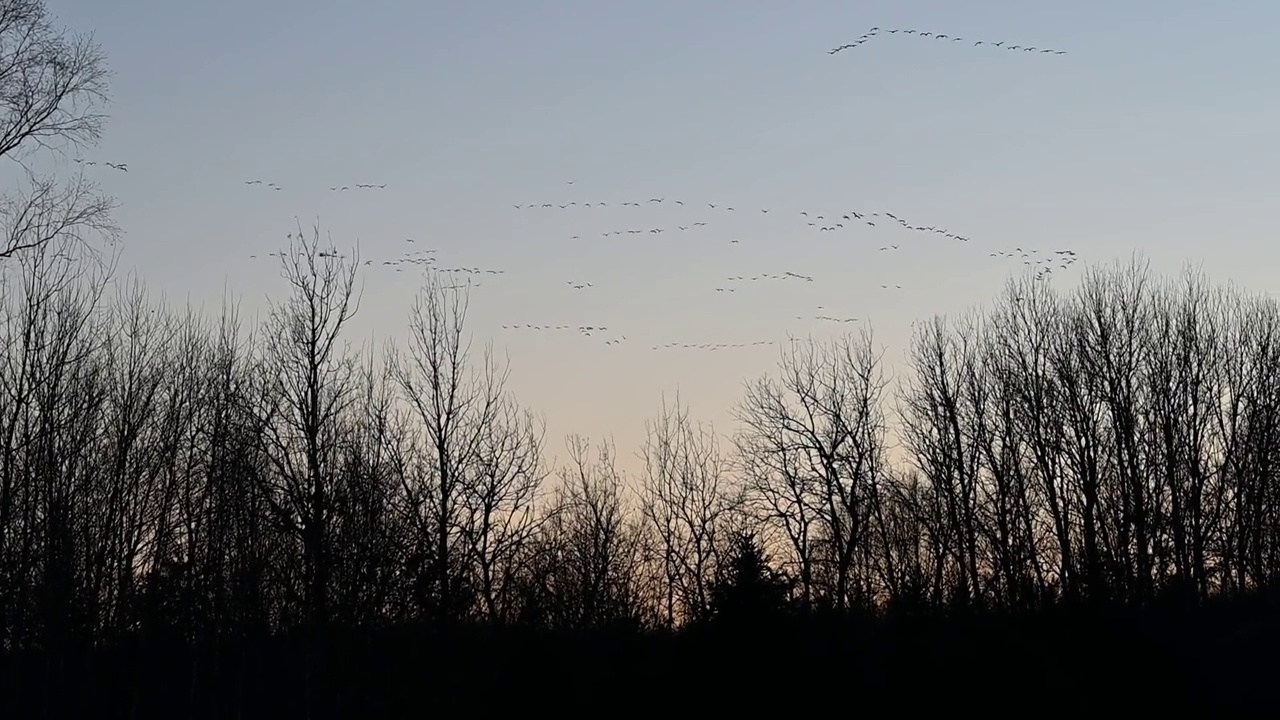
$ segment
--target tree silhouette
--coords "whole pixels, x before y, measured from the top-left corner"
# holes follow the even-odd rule
[[[886,384],[870,330],[856,335],[843,335],[828,342],[796,341],[782,355],[777,376],[765,376],[750,384],[734,414],[742,426],[735,437],[745,490],[745,508],[787,539],[803,606],[807,608],[832,607],[840,611],[870,606],[872,599],[872,524],[884,476],[887,438],[882,399]]]
[[[107,100],[109,74],[101,48],[89,38],[72,35],[55,26],[43,0],[3,0],[0,4],[0,158],[15,159],[23,170],[26,189],[0,195],[0,260],[52,243],[76,245],[77,249],[87,249],[90,233],[99,233],[112,241],[119,233],[110,216],[115,203],[100,194],[95,185],[81,174],[68,183],[60,183],[52,175],[34,170],[31,161],[38,150],[76,149],[95,144],[100,138],[106,116],[100,111]]]
[[[665,402],[659,417],[648,424],[648,433],[640,454],[645,463],[642,481],[643,504],[642,508],[654,545],[653,551],[660,576],[662,614],[669,629],[688,622],[698,622],[709,618],[713,583],[725,550],[728,529],[735,513],[741,510],[741,488],[733,481],[727,459],[722,455],[718,437],[712,427],[694,424],[678,396],[669,407]]]
[[[764,547],[752,533],[738,532],[733,539],[723,574],[713,589],[712,616],[717,621],[737,626],[772,623],[784,618],[790,608],[793,583],[786,575],[772,566]]]

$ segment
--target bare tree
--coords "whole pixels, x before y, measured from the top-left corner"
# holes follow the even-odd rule
[[[1240,298],[1231,305],[1231,321],[1224,333],[1223,362],[1227,401],[1219,405],[1219,425],[1225,441],[1226,463],[1223,469],[1224,492],[1228,500],[1219,551],[1227,588],[1238,593],[1267,585],[1280,576],[1280,483],[1276,482],[1280,458],[1280,385],[1273,380],[1280,375],[1280,303],[1271,297]]]
[[[100,137],[105,117],[98,109],[107,101],[108,73],[101,50],[91,38],[72,35],[56,27],[42,0],[0,0],[0,156],[16,160],[22,167],[30,189],[18,193],[6,192],[0,199],[0,259],[37,247],[61,237],[85,241],[89,232],[99,232],[112,241],[119,232],[109,216],[114,203],[98,193],[95,186],[80,175],[64,186],[49,176],[32,171],[23,161],[23,156],[39,148],[56,149],[65,142],[73,147],[95,144]]]
[[[539,457],[541,434],[531,416],[519,410],[505,388],[509,371],[487,347],[473,366],[470,340],[464,335],[468,296],[464,288],[429,270],[411,313],[408,354],[396,361],[396,377],[417,422],[419,463],[403,477],[403,493],[408,515],[416,530],[415,547],[410,554],[420,586],[419,599],[439,623],[448,623],[472,609],[474,588],[466,583],[477,576],[487,612],[498,613],[500,564],[511,557],[512,546],[528,533],[531,505],[542,477]]]
[[[288,302],[272,309],[265,338],[263,388],[264,438],[272,468],[268,495],[277,522],[302,544],[305,619],[311,626],[321,626],[327,621],[331,571],[329,554],[334,510],[332,501],[340,465],[343,415],[355,397],[355,368],[339,344],[343,328],[357,311],[358,302],[354,291],[357,260],[350,262],[322,245],[318,227],[308,238],[299,230],[288,251],[281,254],[282,273],[292,290]]]
[[[205,391],[193,433],[201,439],[196,460],[201,471],[180,489],[178,517],[181,521],[201,591],[207,594],[208,611],[212,617],[206,635],[244,637],[259,635],[268,629],[279,605],[274,588],[284,571],[278,561],[294,552],[296,537],[277,520],[272,504],[277,485],[270,481],[272,469],[263,439],[275,417],[262,411],[266,372],[271,366],[254,355],[260,345],[254,336],[242,331],[237,308],[227,301],[210,336],[197,372]]]
[[[371,350],[356,375],[355,396],[343,421],[346,431],[334,497],[335,514],[334,539],[336,608],[346,624],[366,627],[376,624],[389,609],[397,566],[397,530],[393,510],[400,486],[397,458],[403,444],[404,428],[395,411],[396,391],[390,365]]]
[[[886,443],[882,399],[885,383],[870,331],[864,331],[859,337],[844,336],[828,343],[794,342],[781,358],[778,380],[765,376],[750,385],[735,414],[743,426],[736,440],[750,502],[767,521],[783,532],[790,545],[805,606],[819,599],[838,610],[869,603],[873,594],[869,521],[885,470]]]
[[[1224,478],[1226,438],[1218,421],[1223,398],[1228,396],[1223,369],[1226,359],[1218,350],[1224,345],[1225,297],[1209,288],[1202,274],[1190,269],[1178,285],[1168,285],[1152,295],[1147,333],[1150,337],[1150,349],[1145,357],[1143,377],[1151,395],[1146,421],[1144,450],[1150,457],[1151,472],[1155,477],[1153,508],[1152,570],[1163,589],[1194,593],[1199,599],[1209,596],[1212,565],[1210,557],[1220,533],[1225,510]]]
[[[100,549],[115,521],[97,501],[103,484],[99,466],[102,411],[107,384],[107,369],[98,355],[107,326],[99,310],[105,281],[57,254],[55,247],[43,247],[21,256],[15,264],[3,266],[5,299],[3,390],[0,402],[4,444],[0,481],[0,619],[7,649],[41,647],[49,707],[60,707],[57,689],[69,680],[66,662],[79,648],[107,637],[103,599],[97,592],[113,580]]]
[[[955,602],[965,606],[982,600],[984,580],[981,568],[989,565],[980,547],[980,504],[982,448],[986,441],[986,399],[979,354],[979,328],[974,324],[964,324],[952,332],[940,317],[918,327],[911,356],[914,373],[904,386],[901,398],[902,434],[906,445],[933,491],[941,497],[946,512],[940,537],[954,577]]]
[[[574,435],[566,439],[570,462],[559,470],[559,482],[550,516],[545,523],[535,575],[538,595],[535,600],[550,617],[545,620],[554,626],[577,629],[599,629],[642,622],[644,611],[642,597],[643,529],[631,514],[622,474],[616,469],[612,444],[604,441],[593,455],[589,439]]]
[[[1077,437],[1086,438],[1076,469],[1082,506],[1082,528],[1084,535],[1084,571],[1089,595],[1095,598],[1150,597],[1153,568],[1154,514],[1155,494],[1142,440],[1151,395],[1143,384],[1142,363],[1150,349],[1146,332],[1150,322],[1150,295],[1152,280],[1147,264],[1135,261],[1109,271],[1100,268],[1089,273],[1073,298],[1071,319],[1060,341],[1067,344],[1063,354],[1075,363],[1074,372],[1062,374],[1079,380],[1072,390],[1072,415]],[[1095,414],[1098,407],[1106,411],[1100,418]]]
[[[874,526],[878,549],[876,569],[880,579],[883,605],[892,611],[911,611],[924,609],[936,604],[943,593],[940,587],[940,571],[945,561],[938,553],[946,545],[936,539],[940,533],[937,520],[942,516],[936,509],[936,492],[916,473],[908,473],[887,478],[882,490],[876,497]]]
[[[729,539],[725,526],[730,513],[738,507],[738,487],[732,484],[726,459],[721,455],[718,436],[710,425],[694,424],[678,395],[669,407],[665,401],[657,419],[647,422],[647,436],[640,453],[644,463],[642,512],[649,524],[661,568],[662,612],[668,626],[708,619],[719,556]]]
[[[164,414],[170,398],[167,379],[176,377],[171,368],[171,330],[163,308],[157,313],[141,282],[136,279],[118,292],[99,356],[105,367],[102,422],[105,445],[93,503],[99,510],[100,527],[94,561],[101,569],[92,597],[105,606],[97,611],[122,628],[132,620],[122,610],[128,606],[135,591],[135,573],[150,557],[145,547],[155,541],[155,534],[167,517],[162,473],[175,450],[172,433],[175,427]]]
[[[511,621],[517,606],[514,595],[516,574],[520,572],[523,552],[545,518],[539,515],[537,505],[546,473],[542,458],[544,427],[531,411],[520,408],[507,393],[497,405],[494,413],[482,428],[478,452],[464,496],[465,518],[463,526],[483,615],[490,622],[501,623]]]
[[[94,109],[107,100],[108,72],[100,48],[88,37],[72,36],[55,27],[43,0],[3,0],[0,4],[0,90],[0,103],[4,116],[0,130],[0,156],[6,156],[28,143],[43,145],[59,141],[86,143],[96,141],[100,136],[105,116]]]

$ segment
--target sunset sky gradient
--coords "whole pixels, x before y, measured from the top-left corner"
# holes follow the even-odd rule
[[[839,332],[836,326],[796,315],[858,316],[874,327],[890,370],[898,373],[913,319],[988,303],[1019,264],[988,253],[1020,247],[1073,250],[1088,264],[1143,252],[1161,272],[1201,263],[1211,279],[1269,292],[1280,289],[1274,219],[1280,209],[1279,3],[951,1],[779,2],[768,0],[663,3],[615,0],[446,2],[295,0],[217,2],[54,0],[49,6],[69,28],[95,32],[116,75],[105,141],[86,158],[129,164],[129,173],[94,172],[122,204],[117,218],[127,235],[120,272],[137,272],[156,293],[216,309],[228,288],[250,319],[285,288],[266,253],[281,248],[296,225],[318,223],[340,248],[361,245],[364,299],[351,342],[394,338],[404,329],[417,277],[378,266],[410,249],[437,249],[441,264],[504,269],[472,292],[471,330],[511,357],[515,393],[547,418],[549,450],[560,453],[565,432],[614,437],[627,466],[664,393],[679,391],[695,415],[725,429],[743,380],[775,367],[777,347],[716,351],[650,350],[668,342],[746,342]],[[969,236],[969,244],[878,225],[819,234],[798,213],[887,211]],[[1051,57],[887,34],[847,53],[826,54],[872,27],[908,28],[1068,51]],[[606,325],[600,338],[502,331],[505,323]],[[814,282],[747,283],[735,293],[716,293],[729,276],[787,271],[813,276]],[[609,202],[607,207],[517,211],[512,204]],[[386,190],[334,193],[330,185],[386,183]],[[607,230],[656,227],[669,232],[600,237]],[[242,183],[253,177],[280,184],[279,193]],[[1066,289],[1077,275],[1074,269],[1055,281]],[[590,281],[594,287],[575,292],[569,280]]]

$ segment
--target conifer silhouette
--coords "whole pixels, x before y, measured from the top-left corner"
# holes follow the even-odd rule
[[[714,588],[712,615],[715,619],[725,624],[765,623],[782,619],[790,605],[792,582],[784,573],[773,567],[765,549],[757,537],[750,533],[742,532],[734,536],[728,569]]]

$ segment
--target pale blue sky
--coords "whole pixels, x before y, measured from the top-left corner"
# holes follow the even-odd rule
[[[514,390],[547,417],[551,450],[560,451],[564,432],[614,436],[628,459],[663,392],[679,388],[697,415],[728,428],[727,411],[745,377],[772,369],[777,349],[653,352],[651,345],[668,342],[746,342],[834,330],[796,315],[857,315],[871,321],[891,363],[901,357],[912,318],[987,302],[1017,265],[987,254],[1016,246],[1072,250],[1091,263],[1143,251],[1162,271],[1201,261],[1214,279],[1276,290],[1274,218],[1280,210],[1280,98],[1274,72],[1280,65],[1280,3],[1268,0],[1230,2],[830,1],[633,2],[230,0],[213,4],[164,0],[53,0],[51,8],[67,26],[95,32],[117,74],[106,140],[89,158],[129,164],[130,172],[97,174],[124,205],[117,216],[127,234],[122,269],[138,271],[155,290],[216,306],[225,284],[252,310],[281,286],[264,254],[281,246],[296,217],[321,223],[341,247],[359,240],[369,269],[356,341],[403,329],[415,276],[377,267],[409,247],[437,248],[442,264],[505,269],[473,292],[472,330],[511,354]],[[881,226],[818,234],[797,215],[884,209],[921,224],[946,226],[973,239],[967,244]],[[961,37],[1067,50],[1064,56],[1009,52],[896,35],[833,56],[826,53],[873,26],[924,29]],[[503,333],[505,322],[604,325],[629,339],[617,347],[578,337]],[[788,270],[813,276],[814,283],[753,284],[733,294],[714,292],[728,277]],[[515,211],[513,203],[610,202],[609,208]],[[387,190],[334,194],[330,185],[386,182]],[[665,233],[599,237],[604,230],[670,227]],[[279,193],[242,184],[251,177],[277,182]],[[616,207],[665,196],[662,206]],[[590,280],[591,290],[572,291],[567,280]],[[707,202],[735,206],[734,215],[706,208]]]

